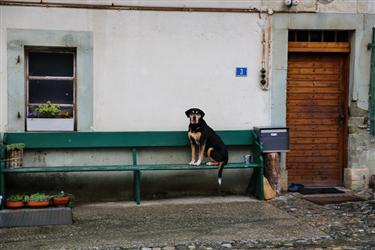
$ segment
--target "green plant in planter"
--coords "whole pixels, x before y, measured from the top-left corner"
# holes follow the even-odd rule
[[[38,117],[45,118],[55,118],[61,111],[60,107],[56,104],[55,104],[50,101],[45,102],[47,103],[39,104],[36,108],[37,113],[38,111]]]
[[[63,198],[67,197],[69,198],[69,202],[68,206],[71,207],[73,207],[75,202],[75,198],[73,194],[67,193],[62,190],[63,191],[61,191],[57,194],[52,196],[52,198]]]
[[[16,194],[18,195],[14,195],[7,197],[7,198],[5,202],[5,206],[8,208],[14,208],[14,209],[18,208],[22,208],[24,205],[24,195],[22,195]]]
[[[23,143],[14,143],[12,144],[6,145],[7,155],[6,163],[6,167],[11,168],[15,167],[19,167],[23,165],[23,149],[25,148],[25,144]]]
[[[21,195],[17,194],[18,195],[13,195],[8,197],[8,198],[5,200],[14,202],[17,201],[24,201],[24,199],[25,195]]]
[[[30,195],[26,195],[24,196],[24,200],[25,202],[34,201],[47,201],[51,199],[51,196],[47,195],[43,193],[37,193],[33,194],[29,196]]]
[[[22,150],[27,146],[23,143],[12,143],[14,144],[10,144],[6,146],[7,151],[17,151]]]
[[[63,190],[61,191],[57,194],[52,196],[55,197],[61,198],[64,197],[74,197],[72,194],[65,192]]]

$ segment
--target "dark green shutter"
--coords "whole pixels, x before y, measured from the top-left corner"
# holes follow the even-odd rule
[[[370,108],[370,117],[369,115],[370,123],[370,133],[371,135],[375,135],[375,28],[373,28],[373,33],[372,44],[369,44],[369,48],[373,49],[372,50],[371,55],[371,66],[370,85]]]

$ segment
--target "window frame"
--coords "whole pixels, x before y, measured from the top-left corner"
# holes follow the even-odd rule
[[[25,65],[25,123],[25,127],[27,132],[27,121],[29,109],[29,105],[37,105],[41,103],[29,103],[29,80],[68,80],[73,81],[73,104],[63,104],[55,103],[62,107],[73,107],[73,113],[74,127],[73,131],[77,131],[77,49],[74,47],[60,47],[38,46],[24,46]],[[73,77],[59,76],[29,76],[29,52],[46,53],[65,53],[73,55]]]

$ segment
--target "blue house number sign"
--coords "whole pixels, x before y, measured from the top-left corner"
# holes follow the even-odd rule
[[[236,70],[236,77],[247,77],[247,67],[237,67]]]

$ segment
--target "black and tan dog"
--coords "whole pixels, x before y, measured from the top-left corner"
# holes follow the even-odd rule
[[[222,176],[222,172],[224,167],[228,161],[228,151],[224,143],[221,138],[217,135],[213,129],[207,125],[203,118],[206,115],[203,111],[197,108],[192,108],[184,112],[190,121],[188,132],[188,136],[191,144],[191,151],[192,155],[191,162],[188,164],[197,166],[202,163],[205,154],[212,160],[208,162],[207,161],[207,165],[214,165],[219,167],[218,175],[218,182],[221,186]],[[196,154],[198,151],[198,160],[196,160]]]

